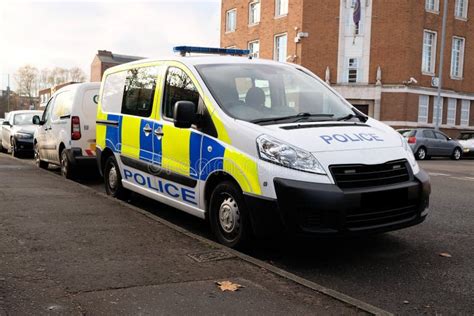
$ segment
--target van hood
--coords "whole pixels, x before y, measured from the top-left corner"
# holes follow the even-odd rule
[[[317,122],[262,126],[268,133],[268,134],[288,143],[310,152],[342,151],[368,149],[375,149],[397,147],[402,146],[402,141],[400,135],[391,128],[381,123],[374,120],[370,120],[365,123],[343,122]]]

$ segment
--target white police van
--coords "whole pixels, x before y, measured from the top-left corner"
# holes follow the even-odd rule
[[[35,124],[39,125],[35,132],[33,141],[35,160],[38,167],[46,169],[50,163],[61,166],[61,174],[67,178],[74,178],[82,167],[96,168],[95,145],[95,119],[97,108],[100,83],[79,83],[68,85],[60,89],[52,95],[46,106],[42,116],[35,116],[33,120]]]
[[[430,190],[429,176],[421,170],[404,138],[388,126],[362,114],[310,71],[298,65],[236,56],[185,56],[189,53],[203,53],[225,55],[246,55],[249,51],[195,47],[176,47],[181,57],[137,61],[107,69],[102,82],[97,118],[97,158],[108,194],[122,199],[130,191],[137,192],[209,221],[218,241],[232,247],[239,246],[256,233],[282,229],[303,234],[329,235],[362,234],[394,230],[418,224],[427,218]]]

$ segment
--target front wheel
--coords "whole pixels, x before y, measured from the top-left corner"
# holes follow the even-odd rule
[[[461,158],[462,154],[461,149],[459,148],[455,148],[452,154],[451,159],[455,160],[459,160]]]
[[[212,230],[218,241],[226,246],[233,248],[237,248],[243,246],[249,239],[251,230],[251,226],[247,210],[242,193],[239,187],[232,182],[228,181],[224,181],[216,186],[211,195],[209,207],[209,217]]]
[[[104,171],[104,180],[106,192],[109,195],[116,198],[124,200],[129,196],[130,191],[124,188],[122,184],[122,180],[119,168],[116,160],[114,156],[110,156],[106,161]]]

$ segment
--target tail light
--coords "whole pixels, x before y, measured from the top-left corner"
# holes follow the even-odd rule
[[[408,143],[411,144],[415,144],[416,142],[416,137],[414,136],[412,136],[408,138]]]
[[[71,121],[71,139],[74,140],[79,140],[81,137],[80,118],[77,116],[72,116]]]

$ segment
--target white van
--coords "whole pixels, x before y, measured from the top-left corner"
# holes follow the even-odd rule
[[[36,116],[33,122],[39,126],[35,133],[33,142],[36,164],[41,168],[47,168],[49,164],[61,165],[61,173],[67,178],[73,178],[77,170],[81,165],[96,167],[95,152],[95,117],[96,115],[100,83],[81,83],[66,86],[57,91],[50,99],[47,104],[42,117]]]
[[[236,247],[249,240],[251,234],[276,229],[305,234],[364,234],[399,229],[421,223],[428,214],[430,184],[428,175],[420,169],[406,140],[389,126],[363,115],[329,86],[308,70],[298,65],[251,58],[220,56],[195,56],[137,61],[108,69],[103,78],[97,116],[97,160],[109,195],[122,198],[130,191],[137,192],[209,221],[218,240],[227,246]],[[225,54],[245,54],[249,51],[206,48],[180,47],[175,49],[183,55],[190,52]]]

